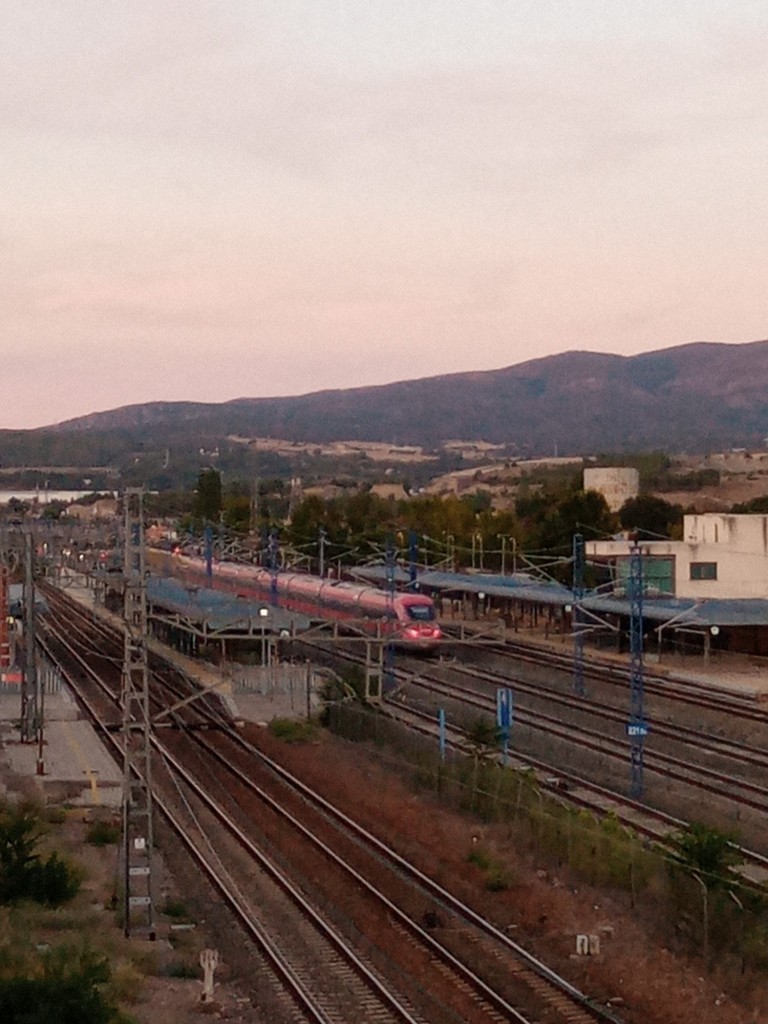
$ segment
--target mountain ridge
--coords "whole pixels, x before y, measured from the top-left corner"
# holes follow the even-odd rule
[[[754,445],[768,433],[768,339],[739,344],[695,342],[631,356],[576,350],[536,358],[495,370],[459,372],[365,387],[326,389],[301,395],[257,398],[242,397],[218,403],[154,401],[89,414],[28,432],[36,435],[123,432],[169,444],[179,437],[272,436],[298,441],[367,440],[403,444],[437,445],[450,437],[479,438],[534,454],[557,450],[565,454],[657,448],[702,451],[718,446]]]

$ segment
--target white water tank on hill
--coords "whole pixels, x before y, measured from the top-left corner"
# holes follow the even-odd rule
[[[639,473],[637,469],[626,467],[591,467],[584,469],[583,482],[584,490],[591,490],[596,491],[604,497],[610,510],[614,512],[618,511],[627,500],[637,497],[639,490]]]

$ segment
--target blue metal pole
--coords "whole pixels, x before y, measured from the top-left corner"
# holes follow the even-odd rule
[[[628,580],[628,595],[630,602],[630,717],[627,727],[627,731],[630,742],[630,794],[637,799],[642,798],[644,789],[643,767],[644,739],[648,732],[648,726],[644,719],[643,623],[643,582],[642,557],[640,548],[635,543],[630,550],[630,568]]]
[[[206,569],[206,575],[209,585],[212,580],[213,537],[212,527],[206,524],[204,534]]]
[[[513,718],[513,691],[508,688],[498,688],[496,695],[496,720],[501,739],[502,751],[502,762],[505,767],[508,763],[509,753],[509,743]]]
[[[446,714],[445,709],[440,708],[438,712],[439,742],[439,749],[441,762],[445,762],[446,754]]]

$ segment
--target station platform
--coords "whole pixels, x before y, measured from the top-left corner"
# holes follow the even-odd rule
[[[202,689],[216,691],[234,721],[244,721],[265,724],[275,718],[289,718],[304,717],[306,713],[306,693],[300,686],[270,689],[264,693],[243,692],[237,685],[237,673],[226,668],[222,670],[199,659],[192,658],[150,637],[147,643],[147,649],[175,667]],[[69,580],[66,590],[67,595],[87,609],[119,629],[123,629],[123,621],[120,616],[111,612],[96,600],[94,589],[85,586],[83,580],[74,577]],[[312,710],[317,710],[315,695],[312,693]]]
[[[76,806],[97,806],[120,807],[122,795],[122,770],[114,760],[89,722],[80,717],[80,712],[74,699],[63,686],[57,693],[45,694],[42,758],[43,774],[37,774],[39,750],[38,743],[22,743],[19,738],[20,696],[19,688],[3,687],[0,691],[0,763],[2,767],[0,786],[5,789],[12,788],[19,779],[33,780],[44,800],[56,803],[66,802]]]
[[[651,674],[704,685],[743,695],[759,703],[768,702],[768,658],[754,658],[744,654],[713,651],[708,663],[699,655],[665,654],[660,661],[657,651],[646,651],[644,661],[646,671]],[[251,721],[274,716],[269,702],[235,694],[226,672],[221,672],[197,659],[186,657],[174,649],[150,639],[149,648],[176,665],[204,688],[215,688],[228,700],[235,697],[242,716]],[[447,626],[458,628],[467,639],[478,637],[500,638],[543,646],[561,655],[570,654],[573,645],[571,634],[557,634],[543,628],[514,629],[505,626],[503,620],[494,618],[459,619],[447,617],[441,621]],[[121,628],[122,620],[94,601],[94,591],[84,586],[84,581],[73,579],[67,591],[71,596]],[[585,644],[584,658],[594,657],[629,669],[629,655],[603,650],[592,650]]]
[[[753,699],[759,703],[768,702],[768,658],[760,658],[733,652],[713,651],[708,661],[700,655],[684,655],[666,652],[661,659],[655,649],[644,653],[644,669],[650,674],[691,683],[700,683],[708,688],[720,689]],[[569,656],[574,649],[571,634],[562,634],[538,628],[508,628],[501,619],[480,617],[475,619],[445,618],[440,623],[459,632],[464,641],[503,639],[513,642],[527,643],[544,648],[562,656]],[[629,654],[608,650],[590,648],[588,644],[584,648],[585,663],[593,659],[629,670]]]

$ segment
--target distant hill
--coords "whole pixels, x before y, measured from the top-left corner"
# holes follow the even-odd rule
[[[171,443],[180,437],[269,436],[299,441],[378,440],[396,444],[436,445],[449,438],[477,438],[514,446],[528,454],[587,454],[597,452],[659,448],[700,452],[717,448],[761,444],[768,431],[768,340],[736,345],[695,343],[630,357],[575,351],[530,361],[500,370],[446,375],[379,386],[318,392],[296,397],[240,399],[224,403],[159,402],[134,405],[74,419],[38,432],[123,432],[158,443]]]
[[[325,391],[294,397],[240,399],[224,403],[152,402],[93,414],[31,431],[0,431],[0,473],[10,472],[8,467],[30,467],[27,478],[38,480],[31,467],[108,466],[125,482],[135,480],[159,488],[194,481],[198,467],[210,458],[232,479],[241,476],[324,472],[319,463],[298,465],[278,455],[256,457],[241,440],[252,437],[282,438],[291,441],[381,441],[391,445],[420,445],[435,450],[447,439],[481,440],[505,446],[506,457],[558,454],[562,456],[661,450],[698,454],[738,447],[761,447],[768,432],[768,340],[744,344],[695,343],[631,357],[574,351],[491,371],[453,374],[372,387]],[[363,464],[354,461],[335,471],[358,477]],[[87,473],[97,487],[109,486],[108,474]],[[444,470],[452,469],[458,456],[443,453]]]

